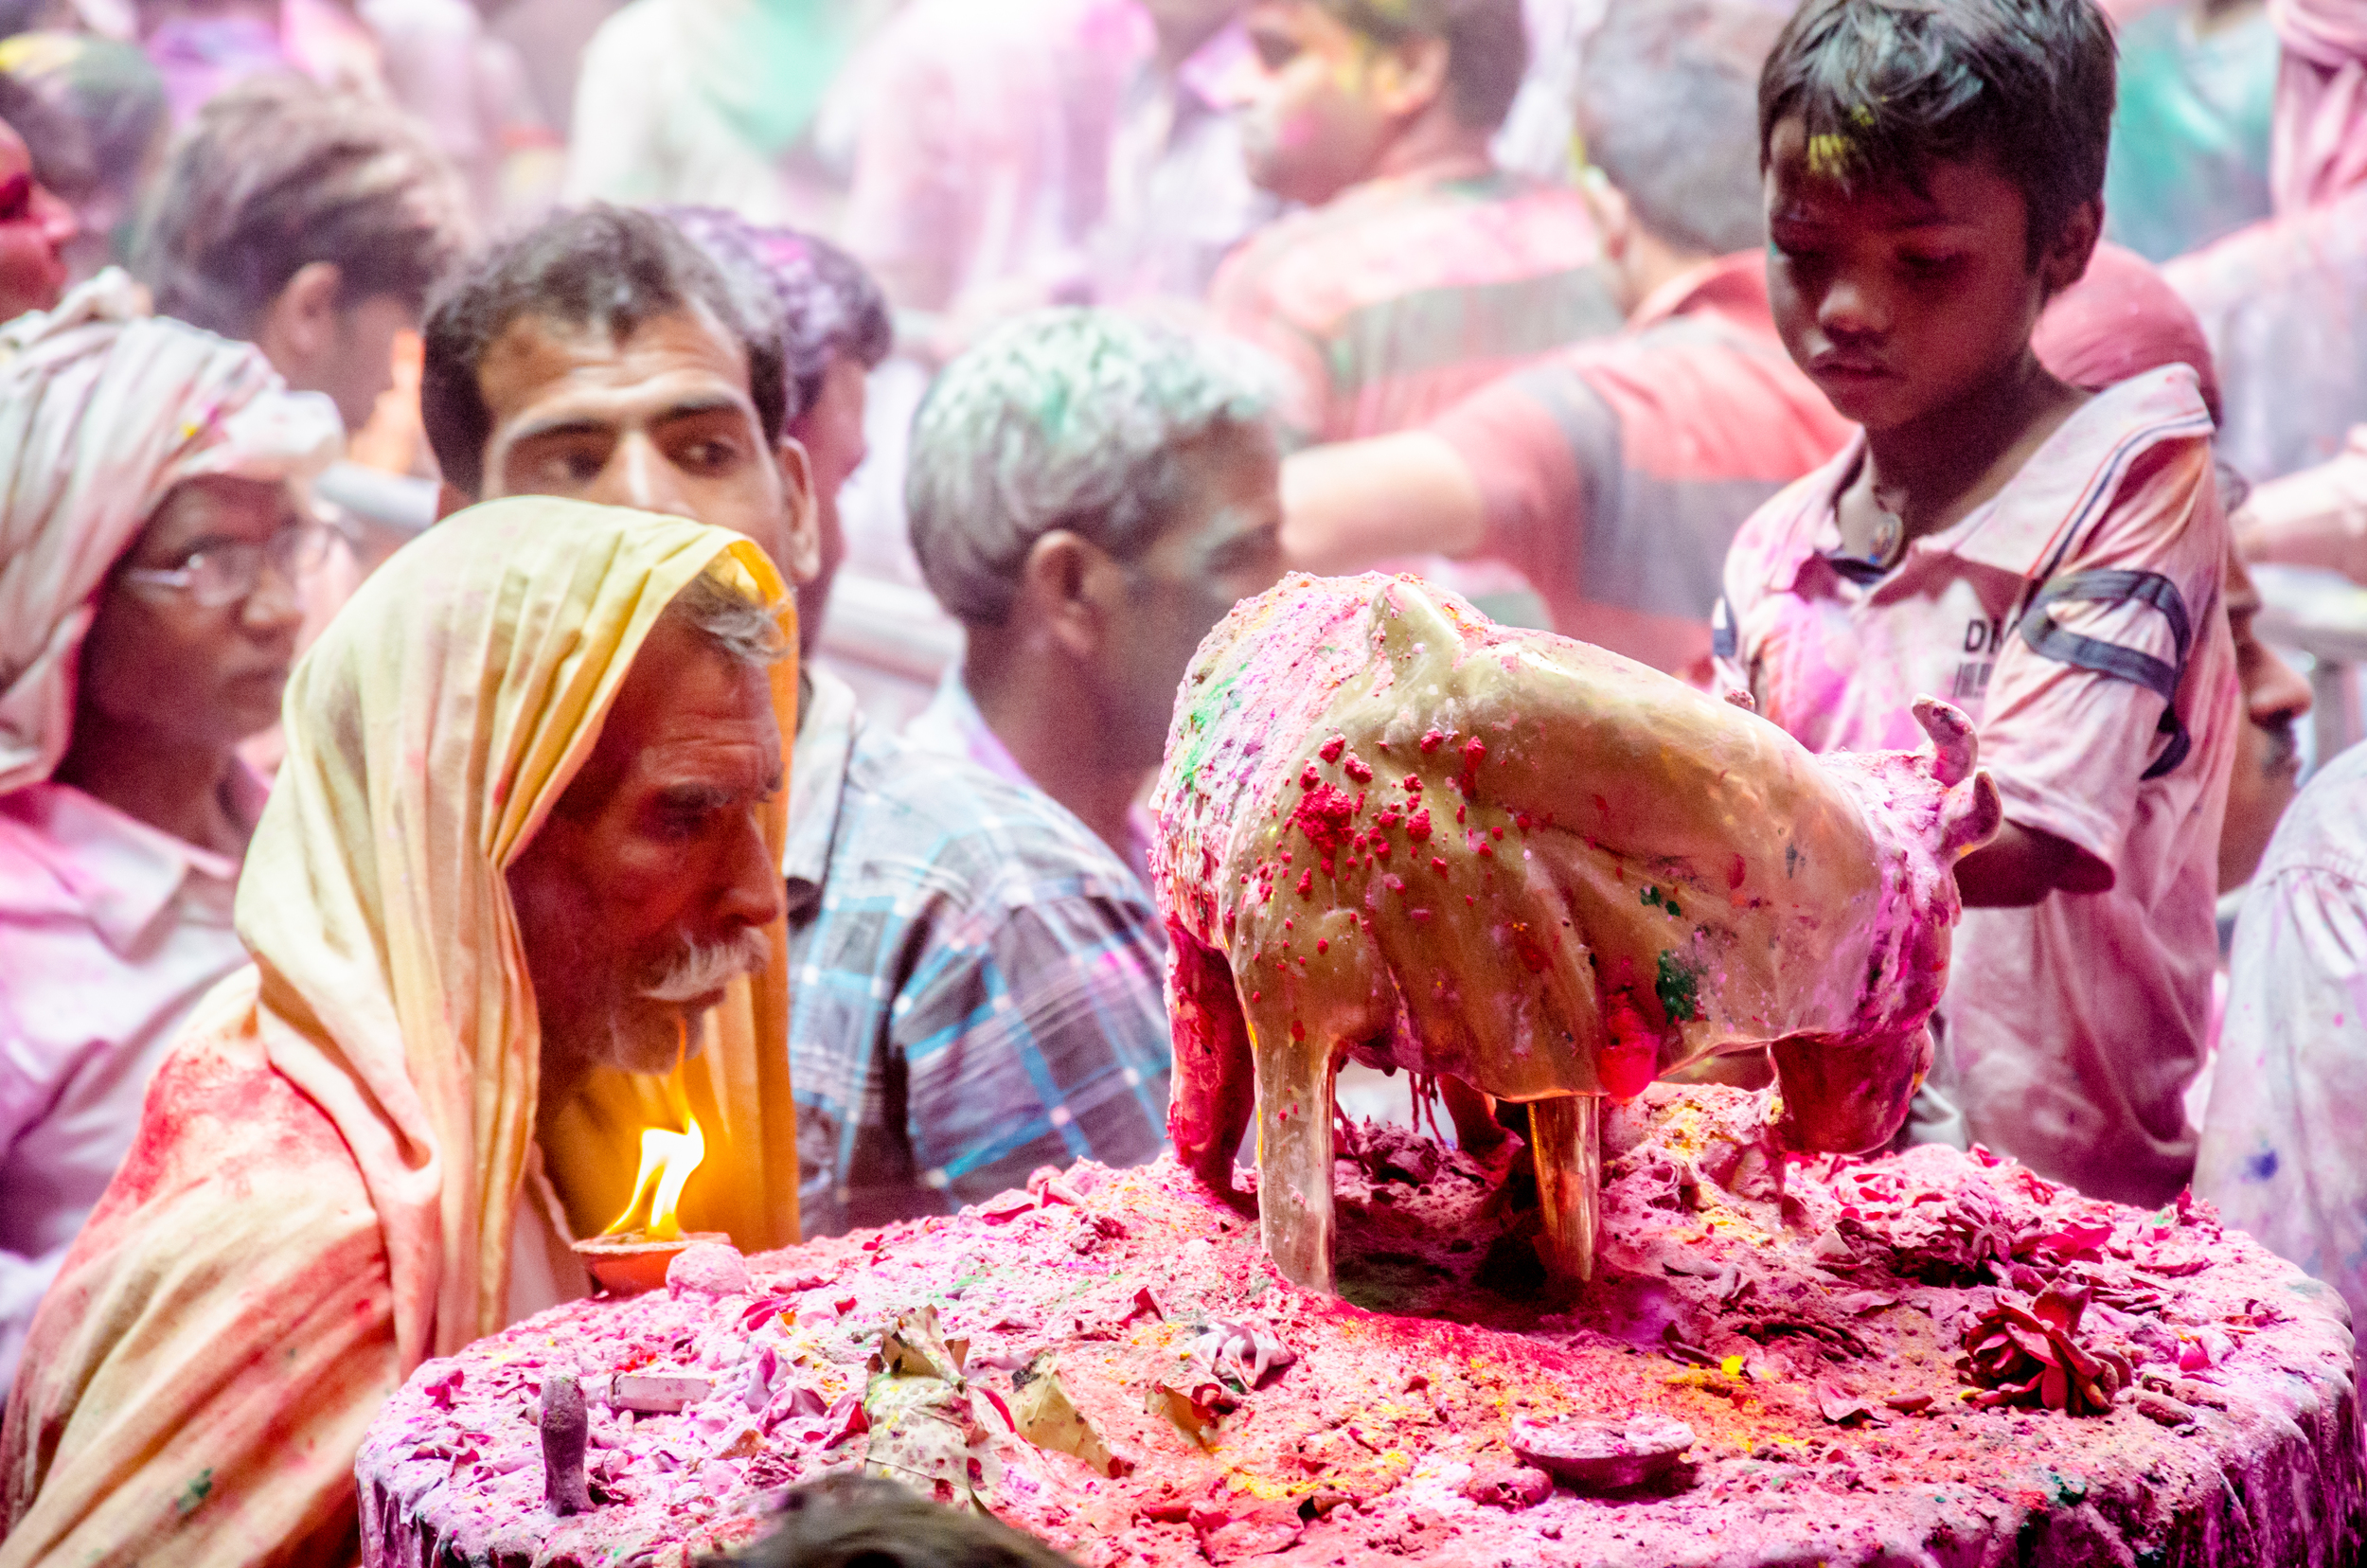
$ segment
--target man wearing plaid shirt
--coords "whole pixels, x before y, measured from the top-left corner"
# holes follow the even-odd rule
[[[858,713],[852,690],[825,669],[804,668],[784,867],[789,898],[792,1072],[799,1113],[802,1229],[810,1238],[959,1207],[1023,1183],[1036,1167],[1090,1157],[1116,1167],[1142,1164],[1164,1149],[1169,1065],[1161,923],[1148,895],[1114,853],[1041,790],[999,778],[969,760],[916,751]],[[798,583],[820,570],[807,455],[782,429],[796,415],[776,319],[755,319],[765,291],[731,284],[668,222],[650,213],[599,208],[560,215],[492,252],[447,289],[431,312],[421,411],[455,505],[509,494],[544,493],[695,517],[757,539]]]

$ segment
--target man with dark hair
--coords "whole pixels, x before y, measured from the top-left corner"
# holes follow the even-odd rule
[[[1782,21],[1757,0],[1622,0],[1586,46],[1579,123],[1593,174],[1584,187],[1598,215],[1628,326],[1621,335],[1581,344],[1475,393],[1418,429],[1298,454],[1285,464],[1286,553],[1312,571],[1345,571],[1420,549],[1502,560],[1520,569],[1544,596],[1557,629],[1677,674],[1705,675],[1720,568],[1735,532],[1756,507],[1839,450],[1850,429],[1785,354],[1767,303],[1760,185],[1753,151],[1757,74]]]
[[[1021,1183],[1037,1166],[1088,1157],[1121,1166],[1148,1161],[1162,1149],[1169,1060],[1158,918],[1122,862],[1041,791],[995,776],[967,759],[911,749],[858,711],[852,690],[824,670],[802,665],[786,857],[792,986],[788,1026],[802,1170],[801,1226],[809,1238],[958,1207]],[[558,216],[489,255],[440,294],[427,323],[422,418],[456,503],[502,495],[554,494],[698,518],[758,541],[794,584],[813,580],[820,565],[807,454],[785,432],[791,402],[774,299],[739,285],[663,217],[596,206]]]
[[[1284,423],[1309,438],[1339,440],[1387,433],[1417,423],[1460,396],[1571,341],[1616,330],[1620,320],[1591,219],[1575,192],[1504,173],[1493,165],[1488,145],[1519,89],[1527,54],[1520,0],[1255,0],[1246,19],[1260,66],[1247,85],[1241,132],[1252,178],[1266,190],[1309,206],[1256,234],[1218,271],[1210,301],[1223,326],[1278,356],[1293,374]]]
[[[790,396],[775,303],[746,283],[738,284],[667,219],[632,209],[597,205],[559,215],[486,254],[437,294],[426,323],[420,418],[445,476],[445,511],[501,495],[543,493],[696,518],[756,539],[795,582],[814,574],[815,545],[808,456],[785,433]]]
[[[756,1541],[721,1557],[703,1559],[698,1568],[1073,1568],[1067,1557],[991,1518],[934,1503],[898,1482],[863,1475],[835,1474],[790,1489],[769,1532]]]
[[[157,312],[258,346],[294,389],[327,392],[351,431],[366,423],[378,397],[393,384],[392,348],[398,334],[416,328],[430,288],[457,257],[463,239],[460,187],[442,159],[396,110],[349,95],[333,94],[296,78],[275,76],[245,80],[206,104],[158,178],[133,245],[133,271],[153,293]]]
[[[2231,543],[2215,473],[2211,413],[2190,365],[2158,365],[2091,394],[2046,368],[2033,336],[2043,309],[2080,279],[2096,246],[2114,80],[2112,34],[2091,0],[1975,0],[1931,8],[1874,0],[1812,0],[1787,27],[1761,80],[1760,143],[1768,196],[1771,306],[1791,357],[1860,433],[1841,454],[1753,515],[1729,551],[1717,637],[1721,675],[1812,751],[1875,751],[1913,742],[1914,701],[1933,693],[1967,710],[2004,803],[2002,831],[1954,868],[1963,903],[1935,1060],[1913,1136],[1980,1142],[2102,1200],[2158,1205],[2188,1183],[2196,1150],[2180,1095],[2199,1063],[2212,1001],[2220,829],[2245,711],[2224,587]]]

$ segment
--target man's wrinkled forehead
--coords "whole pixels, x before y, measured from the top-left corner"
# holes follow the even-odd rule
[[[488,348],[477,369],[480,390],[494,423],[493,444],[504,445],[562,426],[588,424],[610,430],[729,408],[743,412],[753,425],[759,422],[751,392],[751,371],[745,349],[702,308],[687,306],[643,321],[622,335],[597,323],[570,323],[543,315],[523,315],[507,326]]]

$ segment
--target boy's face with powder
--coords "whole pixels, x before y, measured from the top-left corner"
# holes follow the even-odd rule
[[[1958,405],[2035,368],[2029,339],[2046,299],[2079,278],[2094,242],[2099,215],[2093,204],[2078,211],[2034,268],[2027,250],[2028,205],[2022,191],[1985,155],[1931,162],[1917,189],[1900,181],[1849,183],[1829,172],[1797,117],[1778,123],[1769,140],[1767,176],[1771,304],[1789,352],[1841,413],[1878,434]]]

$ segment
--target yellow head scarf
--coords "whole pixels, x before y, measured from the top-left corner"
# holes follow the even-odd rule
[[[693,523],[543,498],[478,507],[422,536],[368,580],[297,669],[285,703],[289,753],[249,852],[238,900],[239,929],[258,960],[207,998],[156,1079],[135,1145],[36,1318],[0,1445],[0,1565],[57,1559],[229,1563],[294,1560],[351,1520],[353,1449],[392,1381],[504,1323],[511,1223],[535,1125],[539,1048],[533,1001],[504,875],[587,757],[643,639],[682,587],[712,570],[770,599],[785,592],[771,562],[744,538]],[[726,1097],[721,1182],[795,1199],[795,1165],[781,1007],[758,1016],[743,985],[708,1042],[727,1059],[690,1069]],[[794,733],[794,666],[774,670],[784,743]],[[776,927],[774,970],[759,985],[777,992],[784,948]]]
[[[241,878],[237,922],[259,967],[264,1008],[295,1025],[268,1040],[273,1063],[329,1111],[354,1149],[387,1236],[405,1363],[430,1345],[444,1353],[502,1325],[512,1207],[535,1125],[539,1035],[504,876],[589,754],[635,653],[664,607],[696,576],[717,567],[770,600],[786,594],[774,565],[747,540],[698,524],[544,498],[521,498],[472,508],[396,556],[346,608],[293,679],[286,704],[289,750]],[[774,667],[785,741],[794,734],[795,667]],[[769,1029],[786,1082],[785,1013]],[[779,1173],[793,1203],[794,1164]]]

